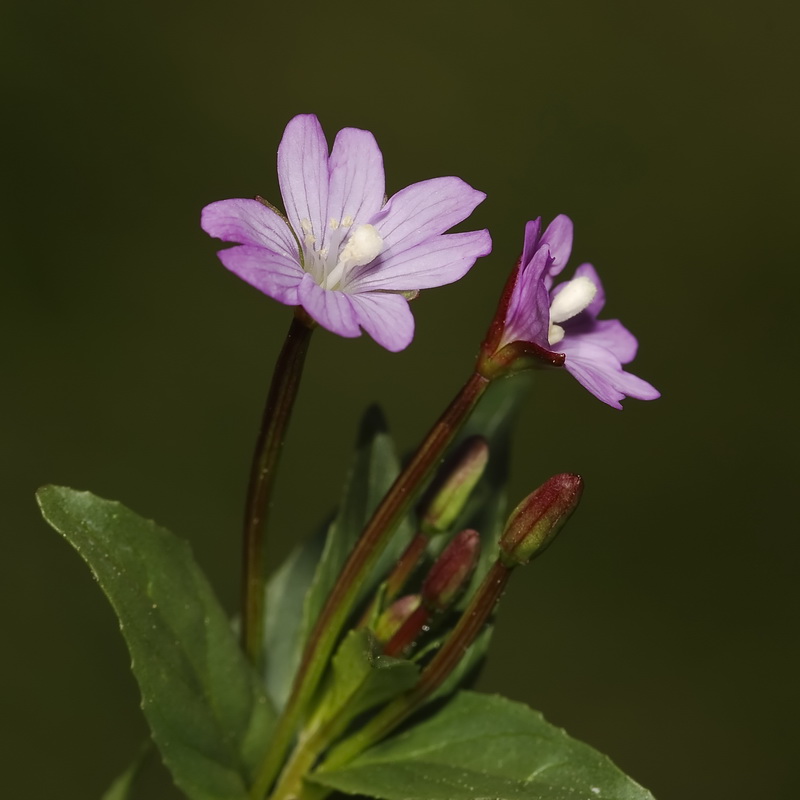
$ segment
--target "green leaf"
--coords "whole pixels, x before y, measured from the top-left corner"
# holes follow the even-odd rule
[[[400,464],[382,412],[376,407],[370,407],[365,414],[360,427],[355,456],[336,517],[329,527],[324,550],[314,580],[306,598],[304,625],[304,638],[308,635],[317,619],[346,559],[374,510],[399,473]],[[409,524],[404,523],[392,538],[390,544],[377,563],[372,580],[366,582],[360,589],[360,598],[364,597],[376,586],[388,568],[399,556],[413,533]]]
[[[343,722],[351,720],[359,714],[391,699],[413,686],[418,678],[419,668],[409,661],[381,655],[379,646],[370,631],[362,629],[350,632],[342,642],[333,659],[331,680],[317,718],[321,724],[337,716]]]
[[[275,716],[256,676],[238,646],[227,617],[185,543],[120,504],[66,488],[49,486],[38,491],[37,498],[45,519],[66,538],[88,564],[116,612],[131,655],[132,668],[142,693],[142,706],[161,754],[177,785],[192,800],[247,800],[247,789],[257,761],[267,747]]]
[[[346,767],[312,774],[311,780],[326,787],[385,800],[575,800],[652,800],[651,794],[621,772],[610,760],[587,745],[570,738],[564,731],[547,723],[539,713],[502,697],[462,692],[430,720],[364,752]]]
[[[122,774],[117,777],[109,788],[104,794],[101,800],[130,800],[135,782],[139,775],[146,760],[147,755],[151,752],[151,742],[147,741],[140,749],[139,753],[134,760]]]
[[[298,668],[307,632],[304,626],[304,606],[305,598],[319,564],[325,541],[325,528],[317,532],[295,549],[268,582],[266,593],[266,615],[264,640],[267,690],[276,708],[282,709],[289,695],[294,677]]]

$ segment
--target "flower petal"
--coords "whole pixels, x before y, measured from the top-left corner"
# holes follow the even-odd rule
[[[316,283],[310,274],[305,273],[298,288],[298,301],[309,314],[314,319],[323,327],[336,334],[349,338],[356,337],[361,335],[356,313],[347,295],[341,291],[326,290]]]
[[[385,244],[383,255],[385,261],[426,240],[438,235],[465,219],[484,198],[485,194],[474,189],[459,178],[450,176],[428,180],[413,184],[395,194],[381,211],[369,222],[377,228]]]
[[[504,328],[500,347],[515,341],[525,341],[534,343],[549,349],[548,335],[550,320],[549,308],[550,302],[544,279],[548,267],[551,262],[548,247],[540,247],[535,252],[530,262],[519,271],[506,314]]]
[[[539,236],[541,228],[541,216],[534,220],[527,222],[525,228],[523,252],[521,259],[521,263],[524,268],[533,257],[539,245]]]
[[[298,237],[310,234],[320,241],[326,225],[329,183],[327,142],[317,117],[312,114],[297,115],[288,123],[279,146],[277,167],[280,188],[287,216]]]
[[[335,139],[329,162],[330,180],[325,231],[329,231],[328,222],[333,218],[340,226],[348,217],[352,220],[351,224],[363,224],[380,211],[384,201],[385,191],[385,180],[382,155],[372,132],[353,128],[345,128],[338,133]],[[328,237],[327,232],[323,237],[323,247]]]
[[[288,225],[276,212],[253,199],[229,199],[211,203],[204,208],[201,215],[201,227],[208,234],[224,241],[263,247],[284,257],[298,259],[298,248],[297,243]]]
[[[352,293],[381,290],[398,291],[411,291],[441,286],[459,280],[473,265],[477,258],[488,254],[491,250],[491,238],[487,230],[452,234],[443,234],[388,257],[383,254],[363,268],[354,270],[348,276],[347,290]]]
[[[559,348],[566,354],[565,367],[586,389],[599,399],[617,409],[623,408],[620,402],[627,396],[642,400],[650,400],[658,398],[660,394],[654,387],[642,379],[623,370],[621,364],[612,352],[582,337],[574,339],[566,339],[559,343]]]
[[[296,260],[258,246],[242,245],[219,251],[218,256],[226,268],[260,291],[277,300],[288,305],[299,305],[298,288],[305,275]]]
[[[380,292],[353,294],[348,295],[357,315],[359,324],[376,342],[391,352],[397,352],[406,348],[413,339],[415,326],[414,319],[407,300],[400,295]]]
[[[573,221],[567,216],[562,214],[555,217],[545,230],[540,239],[539,246],[548,245],[553,262],[549,269],[549,275],[552,277],[560,273],[566,265],[571,253],[573,238]]]
[[[621,364],[627,364],[635,358],[638,348],[638,339],[618,320],[593,320],[584,326],[580,322],[574,328],[568,324],[565,338],[571,341],[576,340],[584,341],[589,340],[591,344],[598,345],[612,352]]]

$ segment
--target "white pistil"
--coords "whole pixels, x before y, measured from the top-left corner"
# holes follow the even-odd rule
[[[597,286],[588,278],[581,276],[567,283],[561,291],[553,298],[550,308],[550,325],[548,335],[549,344],[554,345],[563,339],[565,334],[564,328],[558,324],[567,321],[583,311],[591,304],[597,292]]]
[[[348,270],[354,267],[368,264],[378,256],[383,248],[383,240],[375,227],[368,224],[364,224],[357,227],[351,234],[345,245],[339,254],[336,265],[324,279],[320,285],[325,289],[333,289],[343,280]],[[344,219],[341,224],[347,224]]]

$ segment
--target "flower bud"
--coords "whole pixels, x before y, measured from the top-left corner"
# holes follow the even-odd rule
[[[514,510],[510,516],[500,541],[500,559],[507,566],[524,565],[544,551],[578,505],[583,489],[583,482],[581,476],[566,473],[553,476],[520,503]]]
[[[427,495],[428,499],[424,502],[420,525],[422,532],[429,536],[446,531],[451,527],[464,507],[470,495],[485,469],[489,456],[489,450],[487,440],[480,436],[474,436],[465,440],[459,448],[440,470]]]
[[[436,611],[443,611],[452,604],[460,592],[466,585],[476,565],[480,549],[480,541],[478,533],[473,530],[465,530],[458,534],[448,545],[436,561],[425,579],[421,590],[423,603],[429,608]]]
[[[374,633],[379,642],[384,643],[388,642],[419,607],[421,603],[421,597],[418,593],[401,597],[386,609],[377,620]]]

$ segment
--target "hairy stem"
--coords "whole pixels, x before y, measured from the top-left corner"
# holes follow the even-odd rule
[[[242,607],[242,645],[251,662],[259,668],[263,667],[264,596],[266,530],[272,492],[281,451],[299,386],[305,359],[314,323],[299,309],[293,319],[283,346],[276,363],[255,448],[250,475],[244,519]]]

